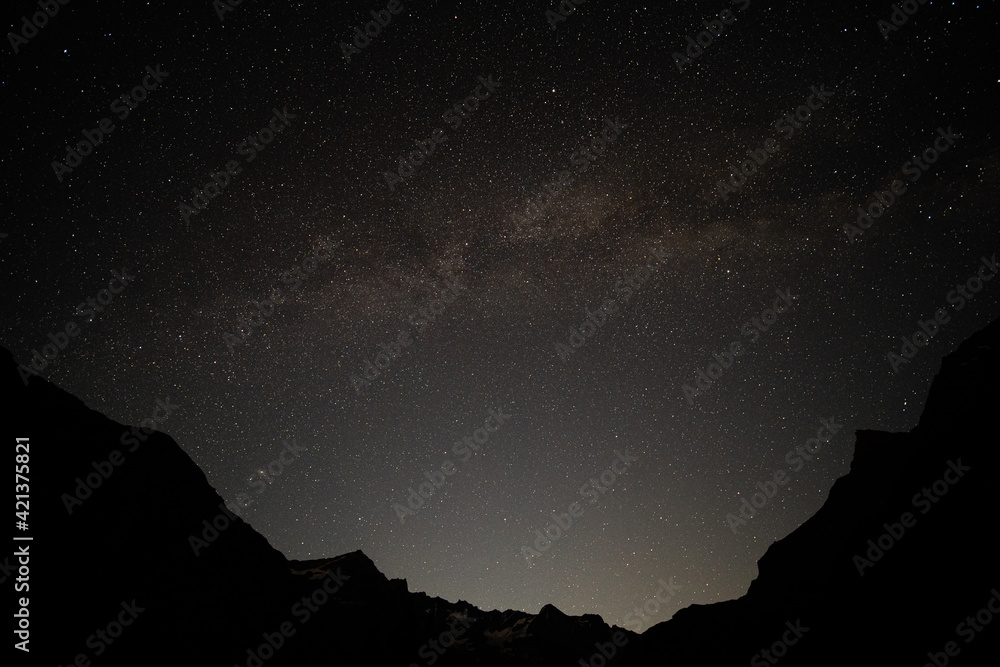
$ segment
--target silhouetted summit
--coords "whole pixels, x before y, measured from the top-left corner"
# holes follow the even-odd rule
[[[170,437],[156,431],[134,448],[122,439],[131,430],[87,408],[82,402],[38,377],[24,384],[8,351],[3,357],[11,426],[16,436],[31,439],[31,660],[39,664],[70,665],[82,654],[94,664],[233,665],[547,665],[604,664],[613,647],[612,665],[764,665],[925,664],[942,656],[958,665],[994,664],[1000,625],[983,622],[1000,611],[992,513],[997,466],[996,410],[1000,322],[995,322],[944,359],[917,427],[909,433],[858,432],[851,472],[836,482],[825,505],[796,531],[771,546],[759,562],[759,576],[740,600],[686,608],[640,635],[608,626],[599,615],[573,617],[548,604],[535,615],[512,611],[482,611],[462,601],[454,603],[409,590],[405,580],[387,579],[362,551],[307,561],[289,561],[243,520],[229,512],[202,472]]]

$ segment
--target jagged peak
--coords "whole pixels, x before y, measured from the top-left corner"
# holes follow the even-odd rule
[[[553,604],[546,604],[540,609],[538,616],[540,618],[569,618],[566,614],[560,610]]]

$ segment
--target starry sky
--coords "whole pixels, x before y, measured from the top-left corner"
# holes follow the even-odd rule
[[[538,610],[546,603],[640,631],[686,607],[743,595],[766,548],[812,516],[851,463],[855,429],[907,430],[915,425],[940,358],[1000,314],[1000,282],[967,283],[997,251],[999,158],[993,106],[999,90],[995,36],[985,3],[929,1],[896,27],[890,3],[740,2],[628,3],[558,3],[364,2],[124,3],[67,4],[28,40],[8,40],[3,65],[5,220],[0,226],[4,272],[2,341],[24,365],[71,321],[80,330],[39,373],[117,421],[134,424],[154,415],[159,399],[175,406],[161,423],[238,512],[290,559],[321,558],[362,549],[388,577],[406,578],[411,589],[492,609]],[[727,518],[780,468],[790,481],[734,533]],[[888,358],[940,307],[949,318],[912,358],[893,366]],[[848,228],[897,179],[905,188],[865,230]],[[632,613],[661,588],[660,579],[681,587],[654,617]],[[786,456],[814,437],[824,419],[843,425],[815,454]],[[67,152],[106,120],[100,143],[77,161]],[[8,30],[21,32],[34,3],[8,5]],[[571,524],[537,549],[538,533],[572,510]],[[415,511],[411,491],[440,483]],[[944,150],[915,167],[935,139]]]

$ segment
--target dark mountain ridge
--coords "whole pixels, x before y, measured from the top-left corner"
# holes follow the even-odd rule
[[[917,428],[906,434],[859,431],[850,473],[835,483],[824,506],[798,529],[770,547],[759,562],[759,575],[743,598],[711,605],[692,605],[640,635],[607,625],[598,615],[570,617],[548,604],[536,615],[513,611],[482,611],[463,601],[454,603],[409,590],[405,580],[387,579],[361,550],[328,559],[290,562],[248,524],[228,510],[201,470],[169,436],[153,431],[143,442],[128,439],[131,428],[115,423],[43,379],[32,376],[26,387],[9,352],[3,351],[10,437],[29,437],[31,510],[28,546],[30,555],[30,590],[10,597],[29,596],[31,664],[175,664],[179,661],[228,666],[361,664],[390,665],[601,665],[613,650],[612,665],[742,664],[925,664],[937,653],[961,665],[994,664],[1000,628],[984,624],[969,642],[957,625],[986,606],[1000,584],[991,521],[997,465],[996,431],[999,320],[969,339],[943,361]],[[13,587],[18,558],[4,560],[3,585]],[[954,641],[955,656],[943,652]]]

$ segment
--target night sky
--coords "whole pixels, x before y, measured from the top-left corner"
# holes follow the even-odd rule
[[[744,2],[622,3],[557,3],[400,2],[282,3],[249,0],[235,7],[203,0],[192,3],[69,2],[27,41],[9,38],[3,64],[5,220],[1,224],[3,343],[26,366],[53,339],[67,342],[39,373],[113,419],[131,425],[170,412],[156,425],[175,439],[237,511],[290,559],[322,558],[362,549],[388,577],[406,578],[411,589],[489,609],[537,611],[546,603],[640,631],[686,607],[743,595],[766,548],[814,514],[852,461],[855,429],[908,430],[916,424],[940,358],[1000,314],[1000,282],[987,281],[998,249],[997,46],[988,3],[928,1],[896,29],[891,3]],[[787,481],[743,526],[730,518],[778,469]],[[681,587],[654,617],[628,615],[661,588],[660,579]],[[37,5],[21,0],[7,7],[9,30],[20,32]],[[810,455],[822,419],[842,427]],[[922,328],[936,333],[902,358],[904,342]],[[87,134],[101,141],[87,156],[68,154]],[[534,531],[556,534],[554,513],[576,515],[546,544]],[[875,213],[856,231],[859,205]]]

